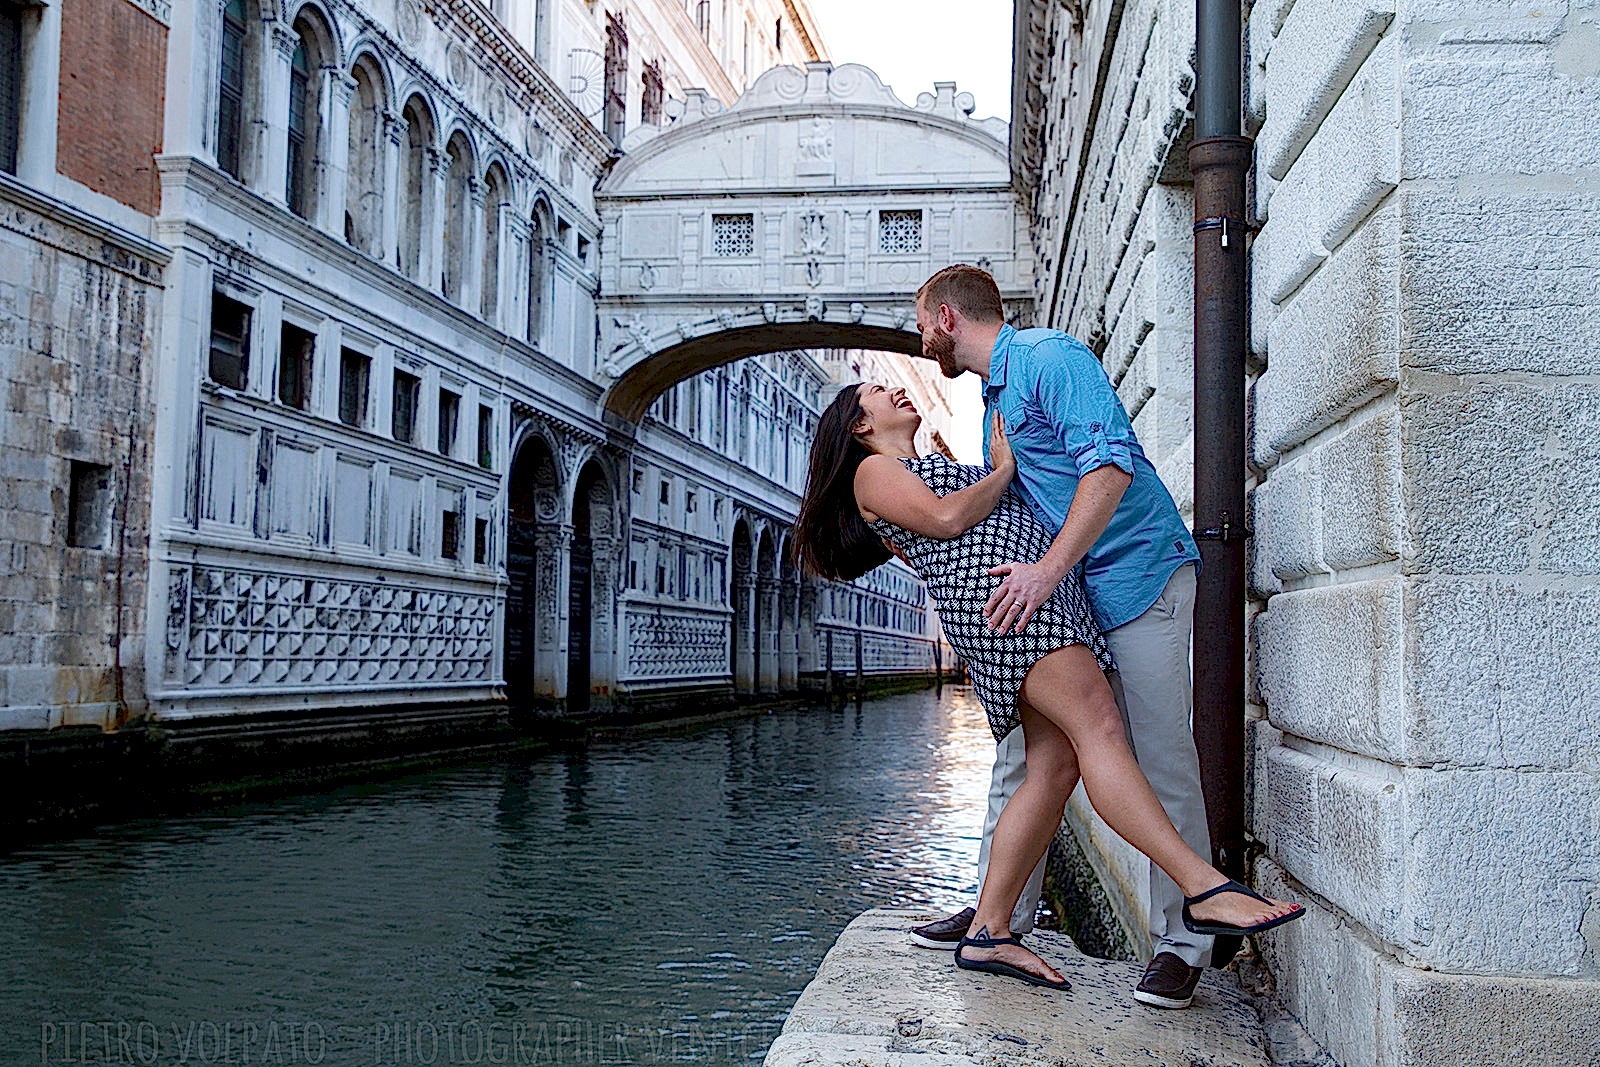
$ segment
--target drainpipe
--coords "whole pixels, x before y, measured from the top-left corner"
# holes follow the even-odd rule
[[[1245,176],[1252,163],[1253,142],[1242,135],[1242,29],[1240,0],[1196,0],[1197,50],[1194,138],[1188,151],[1194,182],[1195,218],[1194,432],[1194,525],[1201,558],[1194,622],[1194,726],[1215,865],[1230,877],[1245,879],[1244,801],[1245,581],[1246,549],[1245,476],[1246,234]],[[1212,966],[1225,966],[1240,946],[1238,938],[1217,938]]]

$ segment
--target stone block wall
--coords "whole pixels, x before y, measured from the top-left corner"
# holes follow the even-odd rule
[[[1443,1063],[1450,1048],[1478,1063],[1591,1062],[1600,1043],[1600,862],[1593,847],[1600,813],[1597,599],[1595,530],[1600,470],[1592,354],[1600,336],[1598,144],[1579,117],[1600,105],[1600,6],[1340,3],[1297,0],[1255,7],[1250,26],[1251,116],[1258,123],[1257,212],[1266,222],[1254,247],[1252,341],[1266,368],[1255,386],[1251,458],[1263,478],[1252,496],[1256,540],[1250,584],[1266,606],[1253,627],[1259,721],[1254,724],[1254,834],[1266,844],[1257,879],[1313,908],[1311,920],[1262,940],[1281,998],[1340,1063]]]
[[[1037,265],[1036,324],[1066,330],[1097,351],[1131,418],[1142,445],[1187,518],[1192,510],[1193,214],[1186,151],[1189,134],[1186,101],[1192,89],[1193,5],[1169,0],[1141,0],[1118,5],[1087,5],[1079,21],[1070,5],[1041,5],[1039,41],[1047,45],[1036,58],[1042,104],[1038,112],[1013,119],[1022,143],[1013,142],[1013,161],[1036,145],[1035,168],[1019,176],[1033,212],[1032,238]],[[1067,823],[1103,888],[1134,952],[1148,955],[1147,914],[1149,863],[1095,815],[1081,788],[1068,804]],[[1096,92],[1083,72],[1106,72],[1099,112],[1087,107]]]
[[[1600,643],[1596,620],[1600,478],[1594,351],[1600,341],[1600,146],[1591,129],[1600,99],[1600,5],[1264,0],[1247,11],[1247,122],[1257,141],[1251,311],[1252,618],[1250,832],[1262,849],[1253,874],[1262,889],[1306,903],[1310,917],[1259,940],[1279,997],[1340,1065],[1595,1063],[1600,1036]],[[1094,343],[1177,499],[1189,498],[1187,201],[1180,164],[1191,79],[1192,7],[1128,1],[1119,5],[1019,3],[1018,68],[1039,72],[1039,89],[1024,94],[1012,164],[1033,202],[1042,320]],[[1141,865],[1075,801],[1068,817],[1130,930],[1140,929]]]
[[[0,377],[5,385],[0,420],[0,494],[6,521],[0,543],[0,729],[41,729],[79,725],[115,726],[144,705],[143,648],[152,409],[151,374],[166,255],[156,247],[80,214],[5,177],[0,177]],[[74,509],[74,467],[81,498]]]

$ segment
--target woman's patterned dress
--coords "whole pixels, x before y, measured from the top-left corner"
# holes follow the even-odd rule
[[[1043,556],[1053,539],[1014,490],[1008,489],[989,516],[957,538],[942,540],[916,534],[879,518],[870,525],[873,531],[894,545],[928,586],[948,640],[965,661],[997,742],[1020,724],[1019,693],[1026,673],[1042,656],[1071,643],[1086,645],[1104,670],[1112,670],[1112,659],[1092,616],[1080,575],[1076,569],[1036,611],[1023,633],[1002,635],[987,629],[982,612],[987,599],[1003,579],[986,573],[990,568],[1010,562],[1035,562]],[[957,464],[938,454],[901,461],[940,496],[968,487],[991,472],[984,467]]]

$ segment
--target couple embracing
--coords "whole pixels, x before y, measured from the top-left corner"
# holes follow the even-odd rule
[[[987,467],[956,464],[940,455],[918,456],[913,441],[922,417],[893,382],[845,386],[819,420],[798,528],[799,552],[810,571],[839,581],[857,577],[897,554],[919,573],[935,600],[948,641],[964,659],[998,745],[983,844],[977,907],[912,932],[919,945],[954,948],[957,966],[1065,990],[1069,983],[1015,936],[1032,930],[1046,850],[1080,779],[1097,814],[1151,861],[1150,932],[1155,955],[1133,995],[1145,1004],[1187,1008],[1215,935],[1255,933],[1302,916],[1299,906],[1266,898],[1225,877],[1201,857],[1209,843],[1190,718],[1189,646],[1198,552],[1168,493],[1140,447],[1119,399],[1094,354],[1064,333],[1005,325],[999,289],[988,272],[958,264],[934,275],[917,294],[917,323],[924,351],[949,378],[971,371],[984,380]]]

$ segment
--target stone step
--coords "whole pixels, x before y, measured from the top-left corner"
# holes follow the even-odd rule
[[[873,909],[856,918],[841,934],[791,1012],[765,1060],[766,1067],[817,1067],[841,1063],[857,1067],[960,1067],[1003,1064],[1030,1067],[1267,1067],[1268,1061],[1256,1012],[1232,974],[1208,970],[1201,981],[1194,1006],[1185,1011],[1165,1011],[1138,1004],[1130,995],[1142,972],[1142,964],[1099,960],[1082,954],[1064,933],[1035,932],[1027,943],[1073,983],[1067,994],[1029,986],[1015,980],[958,970],[950,953],[916,947],[907,939],[907,928],[942,916],[918,910]]]

